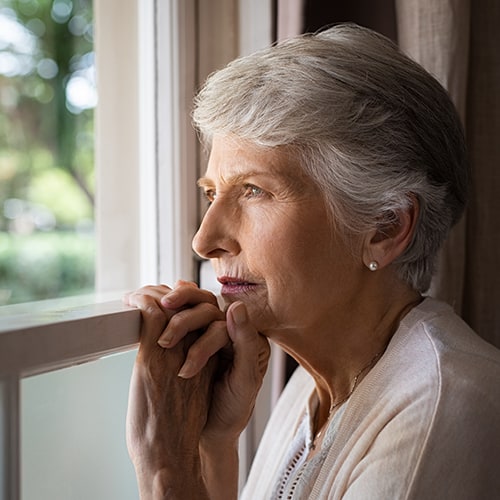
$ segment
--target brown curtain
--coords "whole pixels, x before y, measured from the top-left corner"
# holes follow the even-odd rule
[[[453,231],[440,256],[438,271],[431,293],[452,303],[470,325],[484,338],[500,347],[500,272],[495,268],[500,256],[500,199],[500,136],[500,30],[500,3],[496,0],[395,0],[400,46],[437,77],[448,90],[458,109],[464,124],[470,155],[472,182],[469,205],[465,217]]]
[[[473,179],[470,205],[468,209],[465,252],[466,256],[464,272],[465,280],[463,307],[463,316],[483,337],[500,347],[500,269],[496,267],[500,260],[500,2],[496,0],[471,0],[471,20],[468,80],[466,128],[472,168]]]
[[[500,347],[500,271],[495,268],[500,259],[500,19],[500,2],[495,0],[339,0],[328,2],[318,0],[301,0],[294,9],[279,6],[288,3],[283,1],[277,3],[277,20],[279,25],[281,17],[302,15],[302,31],[314,31],[326,25],[338,22],[351,21],[374,29],[397,41],[402,49],[438,78],[448,90],[457,107],[463,121],[469,148],[472,176],[470,202],[463,220],[454,228],[439,257],[437,274],[430,293],[449,302],[476,331],[488,341]]]
[[[466,104],[470,25],[470,9],[469,0],[416,0],[396,0],[398,35],[399,46],[404,51],[421,64],[436,77],[449,92],[457,108],[464,124],[466,117]],[[447,301],[459,312],[463,312],[463,296],[465,288],[465,270],[466,215],[453,230],[438,259],[438,271],[429,294]]]

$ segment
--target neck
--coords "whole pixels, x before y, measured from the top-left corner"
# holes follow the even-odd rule
[[[410,310],[422,300],[420,295],[407,289],[407,293],[399,294],[391,300],[384,301],[375,297],[373,301],[365,302],[370,305],[362,310],[349,310],[350,314],[342,316],[337,314],[308,331],[295,335],[286,334],[286,342],[279,342],[283,349],[298,361],[314,378],[319,399],[319,405],[316,416],[318,430],[324,425],[331,415],[343,402],[347,401],[360,383],[382,356],[389,342],[399,326],[401,320],[406,314]]]

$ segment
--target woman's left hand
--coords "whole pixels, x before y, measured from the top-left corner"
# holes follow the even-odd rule
[[[200,442],[208,443],[206,449],[237,438],[249,419],[269,358],[269,342],[249,323],[244,304],[239,303],[231,305],[226,314],[219,309],[215,296],[191,283],[178,282],[173,290],[165,286],[146,287],[126,296],[125,302],[141,309],[144,320],[139,351],[132,379],[128,417],[128,442],[132,460],[148,470],[171,468],[179,457],[168,456],[173,450],[199,458],[198,454]],[[163,456],[162,463],[153,464],[153,457]]]

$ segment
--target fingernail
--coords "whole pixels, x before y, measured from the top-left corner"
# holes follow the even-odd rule
[[[178,377],[185,378],[189,378],[193,375],[194,369],[194,365],[191,361],[187,360],[185,362],[178,373]]]
[[[247,322],[247,315],[245,306],[241,303],[240,303],[233,307],[233,308],[231,312],[234,320],[237,325],[241,325]]]
[[[168,337],[160,337],[157,342],[161,347],[166,348],[170,347],[170,346],[172,342],[172,338],[167,336]]]

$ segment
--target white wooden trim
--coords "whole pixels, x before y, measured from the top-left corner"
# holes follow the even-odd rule
[[[20,495],[20,395],[20,381],[18,377],[14,375],[10,375],[5,377],[0,377],[0,500],[20,500]]]
[[[195,263],[191,249],[191,241],[197,226],[197,190],[196,186],[197,138],[191,123],[190,114],[195,91],[196,57],[196,13],[194,0],[166,0],[156,3],[156,45],[157,95],[156,112],[157,140],[157,165],[158,181],[157,186],[159,237],[159,281],[169,284],[180,278],[191,280],[195,278]]]
[[[197,139],[190,122],[190,113],[196,85],[196,0],[107,0],[96,4],[96,44],[99,102],[96,112],[96,129],[97,199],[96,206],[98,247],[96,267],[96,287],[99,291],[136,288],[144,284],[163,282],[171,284],[178,278],[195,279],[195,263],[191,250],[191,240],[197,226]]]
[[[51,306],[35,303],[25,304],[31,310],[8,316],[4,310],[0,319],[0,377],[13,376],[24,377],[42,373],[70,366],[134,348],[138,344],[140,325],[140,312],[136,309],[128,308],[119,300],[104,303],[92,302],[88,299],[78,306],[67,306],[64,299],[50,302]]]
[[[0,500],[20,500],[20,419],[19,386],[21,378],[75,365],[134,348],[138,344],[140,328],[140,310],[125,307],[120,299],[109,302],[100,302],[95,297],[86,297],[60,299],[43,302],[22,304],[0,308]]]
[[[155,0],[143,0],[138,13],[139,35],[139,162],[139,186],[140,203],[139,207],[140,219],[140,278],[141,284],[154,284],[159,282],[159,222],[158,191],[157,187],[158,179],[158,155],[157,98],[158,89],[156,63],[157,57],[156,33],[157,29]]]
[[[141,284],[162,282],[171,285],[179,278],[192,280],[196,278],[195,262],[191,250],[191,240],[197,226],[197,139],[190,120],[190,116],[196,83],[196,0],[145,0],[140,4],[139,17],[139,123],[140,151],[139,174],[140,200],[140,240]]]
[[[94,2],[96,67],[97,74],[98,104],[95,113],[96,145],[96,226],[97,247],[96,266],[96,288],[100,290],[133,289],[140,285],[140,222],[139,211],[140,203],[138,186],[140,175],[139,164],[139,111],[138,96],[139,82],[138,59],[138,11],[143,0],[107,0]]]

